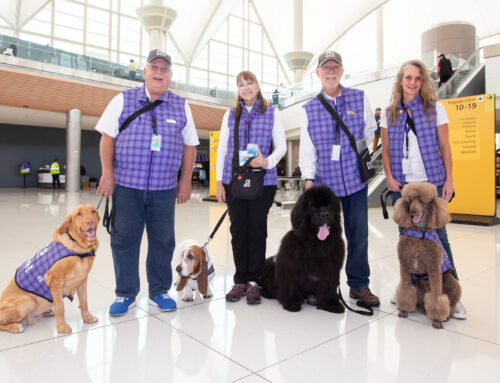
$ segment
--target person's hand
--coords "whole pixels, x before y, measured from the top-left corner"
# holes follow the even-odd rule
[[[392,177],[386,177],[386,181],[387,185],[389,191],[394,192],[401,192],[401,183],[394,178]]]
[[[99,185],[96,191],[96,194],[100,194],[104,196],[105,197],[107,197],[113,194],[114,186],[115,182],[113,174],[109,175],[103,174],[100,179]]]
[[[185,177],[181,177],[181,178],[178,185],[177,194],[177,203],[180,204],[187,202],[190,199],[191,195],[191,180]]]
[[[257,157],[254,157],[250,163],[250,166],[254,167],[252,168],[262,167],[266,167],[268,162],[266,158],[264,158],[260,150],[259,148]]]
[[[305,182],[305,186],[306,190],[311,188],[314,187],[315,184],[314,181],[308,180]]]
[[[226,196],[224,187],[222,181],[217,181],[216,186],[216,196],[217,200],[219,203],[223,203],[226,202]]]
[[[445,181],[445,182],[442,189],[442,198],[449,202],[452,196],[453,192],[453,182],[451,181]]]

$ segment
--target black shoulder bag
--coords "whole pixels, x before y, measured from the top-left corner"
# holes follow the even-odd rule
[[[371,161],[371,156],[369,152],[367,147],[361,150],[361,153],[359,153],[356,145],[356,141],[342,120],[337,113],[325,99],[321,92],[317,97],[323,105],[328,111],[332,117],[342,129],[347,136],[350,142],[352,148],[355,152],[358,158],[358,164],[360,177],[362,182],[366,182],[375,175],[375,170]]]
[[[260,168],[254,168],[250,166],[250,163],[253,158],[247,160],[244,165],[239,166],[239,129],[240,117],[237,117],[235,121],[234,136],[234,147],[232,163],[232,179],[230,185],[232,198],[236,199],[253,200],[260,198],[263,193],[263,187],[264,177],[267,171],[266,169]]]
[[[105,210],[102,222],[108,233],[112,236],[116,211],[114,204],[113,203],[111,209],[109,209],[109,197],[106,197],[106,201]],[[130,123],[140,115],[154,108],[163,102],[162,100],[158,99],[153,102],[138,110],[129,116],[127,118],[122,124],[119,129],[119,135],[123,130],[127,128]]]

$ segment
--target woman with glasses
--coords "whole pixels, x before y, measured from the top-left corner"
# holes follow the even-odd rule
[[[226,202],[229,208],[230,226],[234,262],[236,267],[233,288],[226,294],[226,302],[237,302],[244,294],[248,304],[255,305],[261,302],[259,281],[260,273],[265,261],[267,230],[267,216],[274,199],[277,187],[277,164],[286,151],[286,139],[279,111],[268,103],[262,95],[256,76],[252,72],[244,71],[237,75],[237,96],[235,104],[224,116],[222,124],[217,155],[217,165],[216,176],[217,184],[216,195],[218,202]],[[264,180],[263,195],[255,200],[233,199],[229,185],[231,181],[233,165],[235,124],[239,121],[238,163],[245,161],[247,148],[257,145],[257,154],[249,164],[255,168],[261,167],[267,170]]]

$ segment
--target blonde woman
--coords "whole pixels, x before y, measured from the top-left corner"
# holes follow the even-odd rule
[[[267,225],[267,216],[274,199],[277,187],[277,173],[276,166],[286,151],[286,139],[279,111],[267,103],[262,94],[257,78],[252,72],[244,71],[237,75],[237,96],[235,104],[224,116],[222,124],[217,155],[217,165],[216,176],[217,184],[216,195],[218,202],[226,202],[229,207],[230,227],[233,256],[236,269],[233,288],[226,294],[226,302],[237,302],[245,294],[247,303],[252,305],[259,304],[261,300],[259,283],[261,270],[264,264],[266,251]],[[235,125],[239,117],[239,153],[247,150],[248,144],[258,144],[258,155],[249,163],[253,167],[261,167],[267,170],[264,180],[263,195],[255,200],[233,199],[229,186],[231,181],[234,147],[234,139]],[[274,149],[271,153],[271,142]]]
[[[453,190],[452,160],[449,139],[448,118],[443,105],[438,100],[428,70],[423,62],[416,60],[410,60],[403,64],[397,74],[394,83],[390,103],[381,119],[382,157],[388,189],[393,192],[391,195],[393,203],[401,197],[400,190],[403,185],[410,182],[427,181],[437,186],[439,196],[448,201],[452,198]],[[454,273],[458,279],[445,227],[436,231],[449,258]],[[454,318],[465,319],[468,314],[460,301],[455,307]]]

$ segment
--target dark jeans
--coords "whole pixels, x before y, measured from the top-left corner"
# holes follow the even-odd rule
[[[452,253],[447,234],[446,227],[441,228],[436,230],[436,231],[441,242],[448,256],[454,275],[458,280],[458,275],[455,266]],[[391,197],[393,204],[401,197],[401,193],[397,192],[392,192]],[[441,197],[442,195],[442,185],[437,187],[438,196]],[[399,226],[399,232],[401,237],[404,233],[403,232],[403,227]]]
[[[54,190],[56,187],[56,183],[58,188],[61,188],[60,177],[59,179],[59,174],[52,174],[52,186]]]
[[[344,222],[344,228],[347,241],[347,255],[346,264],[347,284],[354,289],[361,289],[369,286],[370,268],[368,262],[368,215],[367,192],[367,186],[356,193],[344,197],[340,197],[342,207]]]
[[[148,245],[146,267],[150,298],[166,292],[171,288],[172,280],[171,262],[175,244],[174,220],[175,212],[176,189],[156,191],[145,191],[116,185],[113,195],[113,205],[116,210],[115,223],[111,240],[111,245],[114,264],[116,284],[115,295],[130,298],[136,296],[140,290],[139,267],[140,246],[145,226],[147,231]]]
[[[266,256],[267,222],[267,216],[273,202],[277,187],[275,186],[264,186],[263,196],[256,200],[245,200],[237,199],[233,202],[229,186],[224,184],[226,195],[226,202],[229,206],[230,228],[233,257],[236,268],[236,272],[233,279],[235,284],[246,284],[247,282],[254,281],[260,284],[260,274],[264,264]]]

